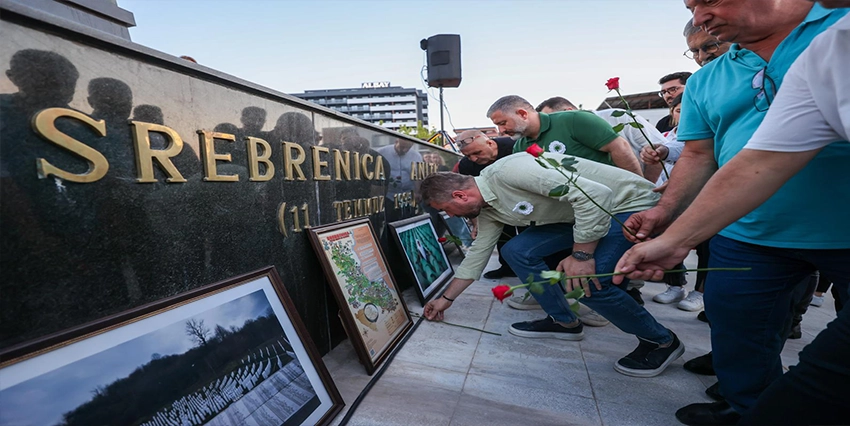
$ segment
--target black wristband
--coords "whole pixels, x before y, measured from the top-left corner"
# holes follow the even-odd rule
[[[456,300],[449,298],[443,294],[441,297],[451,302],[453,302]]]

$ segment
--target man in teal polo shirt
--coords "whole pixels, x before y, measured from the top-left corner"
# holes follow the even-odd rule
[[[850,144],[842,143],[826,146],[811,162],[755,210],[723,229],[712,241],[710,267],[751,267],[751,273],[713,271],[707,278],[705,298],[706,311],[712,325],[713,362],[725,403],[691,404],[675,413],[684,424],[730,424],[751,408],[762,391],[782,373],[781,355],[794,287],[815,270],[828,271],[831,279],[846,285],[848,278],[843,272],[850,249],[850,228],[846,220],[850,202],[845,189],[850,186],[850,175],[846,171]],[[642,239],[664,229],[686,209],[712,175],[740,152],[763,120],[791,64],[817,35],[848,13],[846,9],[829,11],[812,3],[790,0],[750,0],[746,2],[712,2],[688,0],[684,2],[694,13],[693,23],[721,40],[736,42],[727,54],[706,65],[689,79],[683,102],[678,138],[686,145],[663,197],[657,207],[634,215],[625,223]],[[630,258],[637,250],[624,256],[620,263],[621,270],[639,269],[629,277],[651,279],[657,271],[679,259]],[[790,132],[799,132],[801,141],[814,129],[786,129]],[[682,234],[678,227],[671,227],[671,233]],[[825,185],[821,176],[829,176],[831,181]],[[722,195],[712,202],[724,204]]]
[[[549,152],[575,156],[618,167],[643,177],[639,161],[627,141],[618,135],[607,122],[589,111],[568,111],[550,114],[538,113],[529,102],[519,96],[509,95],[499,99],[489,108],[487,115],[498,128],[501,133],[517,140],[513,152],[521,152],[534,143]]]

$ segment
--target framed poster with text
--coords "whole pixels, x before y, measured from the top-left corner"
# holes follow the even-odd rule
[[[439,240],[429,214],[424,214],[418,216],[390,223],[389,227],[396,243],[407,262],[408,276],[414,280],[417,293],[423,306],[431,296],[450,279],[453,274],[453,269]]]
[[[414,323],[400,294],[374,232],[368,219],[359,219],[310,229],[310,238],[341,311],[341,319],[351,342],[370,376]]]
[[[219,425],[246,424],[273,426],[328,424],[345,405],[274,268],[263,269],[175,296],[4,351],[0,365],[0,424],[63,424],[67,425],[132,424],[138,425],[199,424]]]

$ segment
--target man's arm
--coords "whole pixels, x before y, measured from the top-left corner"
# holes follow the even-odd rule
[[[444,311],[450,307],[453,302],[447,299],[455,299],[470,285],[475,281],[471,279],[467,279],[453,278],[446,290],[442,293],[445,297],[442,296],[434,299],[427,303],[423,312],[425,317],[429,320],[434,320],[441,321],[444,317]]]
[[[680,158],[672,172],[671,177],[662,197],[657,206],[645,211],[634,214],[625,221],[626,226],[636,234],[636,238],[624,230],[625,237],[634,242],[640,242],[662,231],[687,208],[717,169],[717,164],[714,158],[713,139],[701,139],[687,142]]]
[[[624,138],[619,136],[600,148],[599,150],[610,154],[614,164],[618,167],[636,174],[643,177],[644,176],[639,162],[630,145]]]
[[[711,178],[687,210],[657,239],[636,245],[621,257],[615,270],[628,273],[630,278],[650,280],[660,279],[664,269],[669,269],[683,260],[691,249],[762,204],[786,182],[816,156],[820,149],[800,152],[780,152],[743,149]],[[623,278],[615,277],[614,282]]]

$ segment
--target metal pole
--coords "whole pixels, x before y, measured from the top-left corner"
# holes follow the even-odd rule
[[[440,115],[441,127],[440,134],[441,132],[442,144],[444,145],[448,143],[445,139],[444,120],[444,114],[443,88],[441,85],[439,89],[440,111]]]

